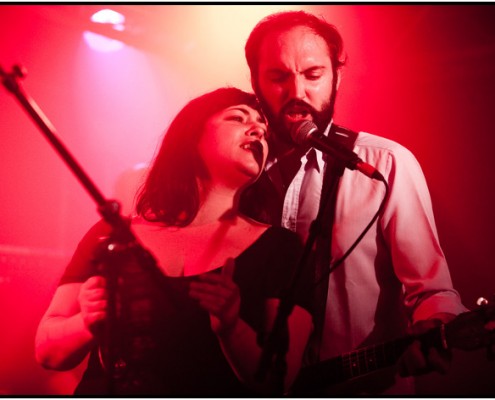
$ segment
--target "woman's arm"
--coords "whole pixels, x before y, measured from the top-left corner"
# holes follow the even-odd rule
[[[106,317],[107,297],[105,287],[105,280],[100,276],[93,276],[83,283],[72,283],[64,284],[58,287],[51,302],[38,327],[35,339],[35,358],[44,368],[59,370],[69,370],[80,364],[95,344],[95,333],[101,323]]]

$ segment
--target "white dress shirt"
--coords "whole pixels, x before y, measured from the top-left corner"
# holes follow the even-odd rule
[[[411,152],[396,142],[364,132],[359,132],[354,150],[362,160],[378,169],[387,181],[390,189],[389,198],[382,214],[348,257],[330,276],[320,359],[330,358],[363,346],[397,338],[404,335],[408,322],[426,319],[439,312],[458,314],[468,310],[462,305],[458,292],[454,290],[446,260],[440,246],[429,192],[424,175],[418,162]],[[385,194],[384,183],[372,179],[357,171],[346,169],[340,181],[336,204],[331,253],[333,260],[338,260],[353,243],[376,213]],[[321,151],[316,151],[316,168],[307,168],[307,156],[303,157],[301,166],[286,193],[281,222],[282,226],[300,233],[303,225],[308,226],[308,219],[316,217],[323,179],[324,163]],[[303,186],[304,176],[311,170],[313,188]],[[301,210],[302,205],[308,206],[308,210]]]

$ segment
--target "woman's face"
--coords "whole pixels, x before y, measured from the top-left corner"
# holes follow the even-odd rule
[[[239,187],[255,180],[263,170],[268,152],[268,146],[266,141],[267,127],[264,117],[259,114],[259,112],[247,105],[241,104],[229,107],[215,114],[208,119],[198,145],[199,154],[207,167],[211,180],[222,180],[224,184],[234,187]]]

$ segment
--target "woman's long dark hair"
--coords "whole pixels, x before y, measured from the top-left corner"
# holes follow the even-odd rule
[[[160,148],[155,157],[146,179],[138,194],[136,206],[136,212],[148,221],[159,222],[169,226],[185,226],[192,222],[198,211],[200,204],[199,188],[197,178],[207,179],[207,171],[201,159],[197,148],[207,120],[213,115],[222,110],[235,105],[245,104],[261,112],[257,99],[254,95],[232,87],[218,89],[191,100],[175,117],[165,134]]]

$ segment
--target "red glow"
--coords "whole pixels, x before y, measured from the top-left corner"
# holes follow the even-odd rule
[[[308,6],[260,5],[116,5],[113,10],[126,16],[124,32],[117,21],[117,34],[134,34],[118,52],[100,53],[89,48],[82,37],[92,15],[102,8],[98,5],[25,5],[0,6],[0,64],[8,71],[14,63],[22,63],[29,72],[23,84],[58,130],[59,136],[104,194],[122,201],[127,214],[136,176],[134,165],[150,161],[163,132],[175,114],[189,99],[216,87],[231,85],[250,91],[249,75],[242,49],[250,29],[263,16],[282,9],[306,9],[322,15],[342,32],[348,59],[337,99],[336,122],[350,128],[372,132],[398,141],[413,150],[422,165],[431,190],[441,242],[450,264],[453,280],[467,306],[472,306],[479,295],[491,296],[494,282],[492,250],[495,194],[492,163],[494,143],[493,112],[495,90],[494,5],[318,5]],[[80,371],[60,374],[44,370],[33,359],[34,332],[67,261],[84,232],[99,218],[94,203],[17,102],[2,86],[0,90],[0,135],[1,139],[0,200],[0,306],[0,394],[15,395],[70,394]],[[440,388],[456,390],[455,395],[486,395],[485,376],[494,374],[483,353],[476,362],[462,365],[463,355],[456,355],[459,360]]]

